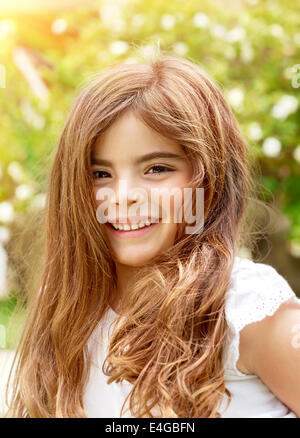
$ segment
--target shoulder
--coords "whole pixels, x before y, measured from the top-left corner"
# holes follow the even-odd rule
[[[294,292],[285,278],[278,273],[276,269],[269,265],[262,263],[255,262],[246,258],[236,257],[231,274],[230,284],[226,294],[225,309],[225,315],[230,331],[228,341],[225,347],[225,358],[228,362],[228,367],[234,375],[242,376],[252,373],[251,358],[250,356],[252,341],[259,332],[254,333],[255,328],[259,329],[263,324],[267,324],[268,318],[275,314],[287,302],[293,302],[293,305],[300,306],[300,299],[296,297]],[[258,326],[259,321],[263,323]],[[290,303],[285,305],[290,307]]]
[[[299,372],[300,364],[300,302],[286,280],[271,266],[243,259],[236,263],[233,273],[233,282],[229,295],[235,304],[235,310],[240,312],[239,324],[235,321],[230,321],[239,327],[240,334],[239,345],[239,359],[238,366],[250,374],[257,375],[275,395],[300,417],[300,376]],[[245,306],[249,306],[249,314],[245,314]],[[229,317],[232,311],[228,307]],[[245,284],[248,277],[248,285]],[[239,286],[239,291],[235,288]]]
[[[227,321],[233,331],[240,331],[247,325],[261,320],[268,316],[272,315],[279,307],[283,303],[291,298],[297,301],[297,297],[287,281],[275,268],[267,264],[255,262],[247,258],[236,257],[231,274],[230,284],[226,296],[225,309]]]
[[[300,367],[300,299],[297,303],[294,299],[289,299],[280,305],[276,312],[260,321],[247,326],[243,329],[241,334],[240,351],[242,366],[259,377],[270,390],[287,406],[300,418],[300,375],[299,371]]]

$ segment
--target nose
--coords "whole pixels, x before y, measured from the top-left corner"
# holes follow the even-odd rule
[[[137,185],[133,179],[122,179],[118,178],[110,187],[97,189],[96,198],[100,201],[97,208],[96,216],[99,222],[102,223],[113,218],[124,217],[124,218],[141,215],[148,217],[148,190],[144,187]]]
[[[115,198],[115,204],[119,206],[122,205],[130,204],[137,202],[138,198],[138,192],[140,188],[132,183],[128,182],[129,181],[124,179],[122,180],[118,180],[118,181],[115,187],[113,187]]]
[[[113,187],[114,191],[114,199],[112,199],[112,207],[115,211],[116,217],[140,216],[140,215],[148,217],[149,213],[149,196],[148,191],[150,190],[143,186],[138,185],[132,180],[118,180],[118,181],[115,187]]]

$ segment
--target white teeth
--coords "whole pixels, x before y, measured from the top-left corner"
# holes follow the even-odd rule
[[[131,230],[135,230],[139,228],[142,228],[146,226],[150,226],[152,223],[149,221],[144,221],[146,222],[141,222],[137,224],[131,224],[133,225],[125,224],[113,224],[112,222],[112,225],[115,229],[120,230],[128,231]]]

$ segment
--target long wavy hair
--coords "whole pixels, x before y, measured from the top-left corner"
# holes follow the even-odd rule
[[[116,293],[116,270],[102,224],[97,221],[91,162],[91,150],[96,140],[125,111],[131,111],[147,125],[163,135],[180,143],[193,167],[192,188],[204,187],[204,227],[200,234],[184,234],[185,223],[179,224],[174,245],[138,270],[133,277],[125,311],[117,317],[103,369],[111,382],[129,381],[132,386],[120,413],[124,413],[125,402],[129,401],[131,416],[152,418],[154,410],[162,417],[220,417],[220,400],[225,392],[231,400],[231,393],[225,388],[223,354],[229,331],[225,316],[225,300],[233,265],[245,227],[245,214],[247,203],[251,196],[252,178],[248,159],[249,149],[236,120],[218,85],[194,62],[178,56],[160,54],[156,59],[139,63],[114,65],[96,75],[79,93],[72,106],[59,138],[49,179],[45,212],[45,247],[43,267],[37,289],[28,300],[28,314],[15,356],[17,363],[7,415],[13,417],[86,417],[83,401],[83,391],[89,377],[90,363],[87,341],[102,319]]]

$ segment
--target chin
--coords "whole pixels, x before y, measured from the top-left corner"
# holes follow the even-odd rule
[[[141,267],[145,265],[145,264],[149,262],[154,258],[156,254],[153,255],[148,257],[142,256],[144,257],[131,257],[127,256],[120,257],[116,257],[117,262],[124,265],[134,267]]]

